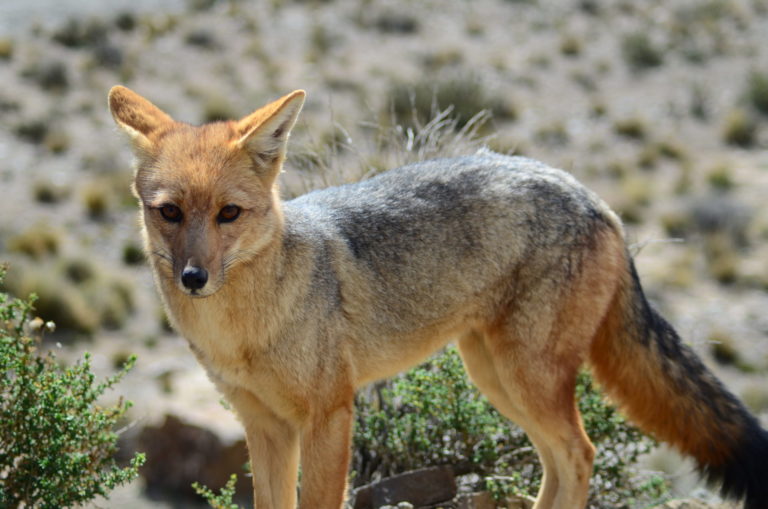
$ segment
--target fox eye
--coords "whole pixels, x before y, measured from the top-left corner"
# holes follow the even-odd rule
[[[241,208],[235,205],[225,205],[219,212],[216,220],[220,223],[226,223],[235,221],[239,217],[241,210]]]
[[[159,209],[162,216],[166,221],[173,222],[181,222],[183,215],[181,210],[178,206],[171,204],[163,204]]]

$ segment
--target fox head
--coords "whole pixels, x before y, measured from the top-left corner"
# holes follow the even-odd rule
[[[304,102],[305,91],[297,90],[236,121],[218,122],[197,126],[176,121],[147,100],[125,87],[115,85],[109,93],[109,106],[116,123],[129,134],[137,163],[133,191],[139,200],[148,256],[161,283],[170,283],[189,296],[206,297],[220,289],[227,279],[227,273],[237,265],[253,258],[276,238],[282,223],[276,184],[285,156],[288,137]]]

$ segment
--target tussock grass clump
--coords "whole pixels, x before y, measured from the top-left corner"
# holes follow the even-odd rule
[[[410,14],[403,12],[387,11],[379,14],[375,19],[373,25],[376,29],[384,33],[404,35],[409,35],[417,33],[420,29],[420,24],[418,18]]]
[[[64,153],[69,149],[71,142],[70,137],[66,130],[55,128],[48,131],[43,140],[43,144],[51,153],[58,154]]]
[[[757,135],[757,123],[753,117],[745,110],[741,108],[734,108],[729,112],[725,118],[722,129],[722,133],[723,139],[727,144],[744,148],[750,148],[756,143]]]
[[[38,180],[33,185],[32,194],[36,202],[50,205],[59,203],[66,199],[70,195],[70,190],[68,187],[55,184],[49,180]]]
[[[753,384],[744,389],[741,394],[741,398],[744,402],[756,415],[768,411],[768,387],[764,384]]]
[[[663,64],[663,52],[651,39],[645,32],[636,32],[623,37],[621,44],[622,54],[628,66],[635,71],[641,71],[660,66]]]
[[[132,242],[128,242],[123,246],[122,257],[123,263],[127,265],[138,265],[142,264],[146,262],[146,260],[143,249],[137,244]]]
[[[749,103],[755,110],[764,115],[768,115],[768,72],[753,71],[748,77],[746,91],[746,96]]]
[[[82,199],[86,214],[91,219],[97,221],[101,221],[106,219],[112,207],[113,194],[109,186],[104,182],[100,180],[96,180],[87,185],[82,194]]]
[[[52,38],[55,42],[70,48],[79,48],[93,46],[103,43],[107,38],[109,28],[105,22],[97,18],[93,18],[85,20],[74,17],[72,17],[63,25],[54,31]]]
[[[205,95],[202,106],[202,122],[207,123],[232,119],[238,117],[238,112],[227,97],[221,94],[215,93],[210,93]]]
[[[137,24],[137,19],[134,13],[127,11],[122,12],[118,13],[114,20],[115,26],[120,30],[124,32],[128,32],[132,31],[136,28]]]
[[[23,295],[32,294],[36,295],[35,306],[37,313],[55,322],[60,332],[82,336],[91,336],[97,329],[99,325],[99,316],[93,305],[85,297],[84,293],[73,283],[65,278],[57,268],[50,264],[33,267],[20,264],[14,266],[14,270],[5,282],[7,290],[14,294]]]
[[[618,120],[614,123],[614,131],[618,134],[624,137],[635,140],[644,140],[647,135],[647,127],[645,121],[638,117],[629,117]]]
[[[653,192],[652,180],[642,175],[630,175],[623,179],[621,183],[622,199],[616,206],[616,210],[624,221],[629,224],[638,224],[643,221],[645,209],[650,203]]]
[[[63,262],[62,271],[68,280],[77,285],[92,281],[96,275],[96,269],[95,264],[92,260],[85,258],[73,258]]]
[[[740,259],[733,243],[726,233],[716,233],[705,236],[704,249],[707,265],[707,269],[711,277],[721,284],[728,285],[735,283],[740,275]]]
[[[421,123],[417,112],[413,111],[409,116],[412,123],[404,124],[395,124],[377,119],[361,124],[367,131],[367,143],[356,143],[341,126],[336,126],[336,131],[325,136],[320,140],[311,140],[289,152],[287,165],[298,171],[302,176],[300,189],[283,182],[283,191],[287,197],[296,196],[318,188],[341,184],[366,178],[391,168],[436,157],[448,157],[471,154],[492,143],[494,136],[481,134],[491,118],[490,112],[481,110],[463,124],[453,113],[452,107],[436,113],[427,123]],[[342,174],[338,168],[354,169]]]
[[[22,75],[34,82],[44,90],[51,92],[61,92],[65,91],[69,88],[70,84],[69,70],[64,62],[56,61],[44,61],[31,65],[22,72]]]
[[[124,281],[114,280],[104,288],[97,289],[98,297],[100,302],[99,317],[99,321],[100,325],[107,329],[114,330],[121,329],[125,324],[128,318],[134,310],[133,293],[133,289],[131,285]]]
[[[554,147],[567,145],[570,141],[570,136],[565,125],[562,121],[556,121],[551,124],[539,127],[534,134],[536,141],[544,145]]]
[[[707,181],[711,188],[717,191],[729,191],[735,187],[735,184],[732,173],[732,169],[728,165],[722,164],[716,166],[709,171],[707,175]]]
[[[488,110],[496,120],[514,121],[517,116],[517,111],[513,104],[503,97],[492,94],[479,78],[471,76],[459,77],[439,80],[425,79],[414,84],[399,83],[392,86],[388,94],[389,99],[388,104],[394,117],[393,123],[398,123],[412,127],[416,125],[425,125],[441,111],[452,107],[451,116],[456,119],[456,127],[460,128],[467,124],[478,112]]]
[[[13,56],[15,48],[15,44],[13,39],[8,37],[2,37],[0,40],[0,60],[10,60]]]
[[[39,313],[55,321],[59,331],[66,337],[74,339],[91,336],[101,327],[112,329],[122,328],[135,308],[133,283],[107,271],[91,258],[85,257],[69,257],[62,261],[50,259],[36,262],[32,264],[21,259],[14,265],[15,269],[6,280],[6,288],[14,294],[33,294],[37,296],[36,306]]]
[[[561,38],[559,47],[561,54],[570,57],[574,57],[578,56],[582,53],[583,49],[583,40],[579,37],[573,34],[566,34]]]
[[[49,130],[48,123],[40,119],[26,119],[17,124],[14,128],[15,134],[21,139],[28,142],[39,144],[43,142]]]
[[[733,339],[729,334],[722,331],[713,331],[708,338],[711,345],[711,352],[715,360],[719,363],[725,365],[733,365],[740,361],[740,355],[734,343]]]
[[[194,29],[187,33],[184,39],[187,44],[191,46],[207,50],[214,50],[220,47],[220,45],[213,33],[205,29]]]
[[[688,154],[685,146],[678,141],[667,139],[668,140],[659,141],[656,145],[660,155],[668,159],[679,161],[684,161],[688,159]]]
[[[42,223],[39,223],[11,237],[8,241],[7,245],[9,252],[23,254],[34,260],[41,260],[44,258],[58,254],[61,243],[61,233],[52,227]]]

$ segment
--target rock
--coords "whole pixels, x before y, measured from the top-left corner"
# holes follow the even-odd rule
[[[495,501],[489,492],[479,492],[477,493],[472,493],[459,495],[456,499],[456,509],[496,509],[496,503]]]
[[[353,493],[354,501],[352,505],[353,509],[377,509],[383,506],[396,505],[401,502],[406,501],[416,507],[434,504],[451,500],[455,497],[457,490],[453,470],[449,465],[418,470],[391,477],[359,488]]]
[[[490,493],[486,491],[473,493],[458,495],[454,502],[456,509],[495,509],[499,506]],[[504,507],[507,509],[532,509],[534,501],[523,497],[511,496]]]
[[[737,509],[740,505],[733,503],[725,502],[717,504],[711,504],[695,499],[686,499],[684,500],[672,500],[655,507],[655,509]]]
[[[250,498],[250,480],[243,474],[243,466],[247,461],[247,451],[244,439],[227,444],[210,430],[184,422],[175,415],[166,415],[163,423],[159,426],[147,426],[138,435],[138,450],[146,453],[147,461],[140,471],[145,480],[147,493],[154,498],[198,498],[191,486],[192,482],[198,482],[214,490],[221,488],[232,473],[238,474],[237,491],[238,495]]]

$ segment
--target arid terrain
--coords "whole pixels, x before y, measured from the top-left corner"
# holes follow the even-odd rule
[[[181,338],[169,330],[142,255],[135,200],[130,193],[131,157],[126,138],[115,128],[105,103],[109,87],[122,83],[152,100],[177,119],[193,123],[243,116],[271,99],[301,87],[309,97],[292,139],[282,187],[286,199],[316,187],[355,180],[420,156],[472,151],[482,144],[501,152],[527,155],[568,171],[599,193],[623,218],[648,296],[721,378],[768,424],[768,160],[768,0],[481,0],[448,2],[437,0],[273,0],[264,2],[193,0],[154,9],[142,2],[139,10],[58,8],[45,15],[32,9],[6,9],[13,23],[0,23],[0,260],[11,264],[5,288],[20,295],[37,292],[39,313],[59,324],[46,343],[66,360],[91,350],[98,373],[109,373],[132,352],[139,362],[115,391],[132,400],[131,430],[160,423],[168,413],[215,431],[224,441],[236,441],[242,433]],[[648,467],[669,473],[677,494],[713,496],[690,481],[691,466],[662,450],[647,459]],[[416,136],[439,111],[456,119],[457,129],[470,122],[455,143],[456,133],[441,141]],[[141,480],[101,507],[169,507],[168,503],[141,498]]]

